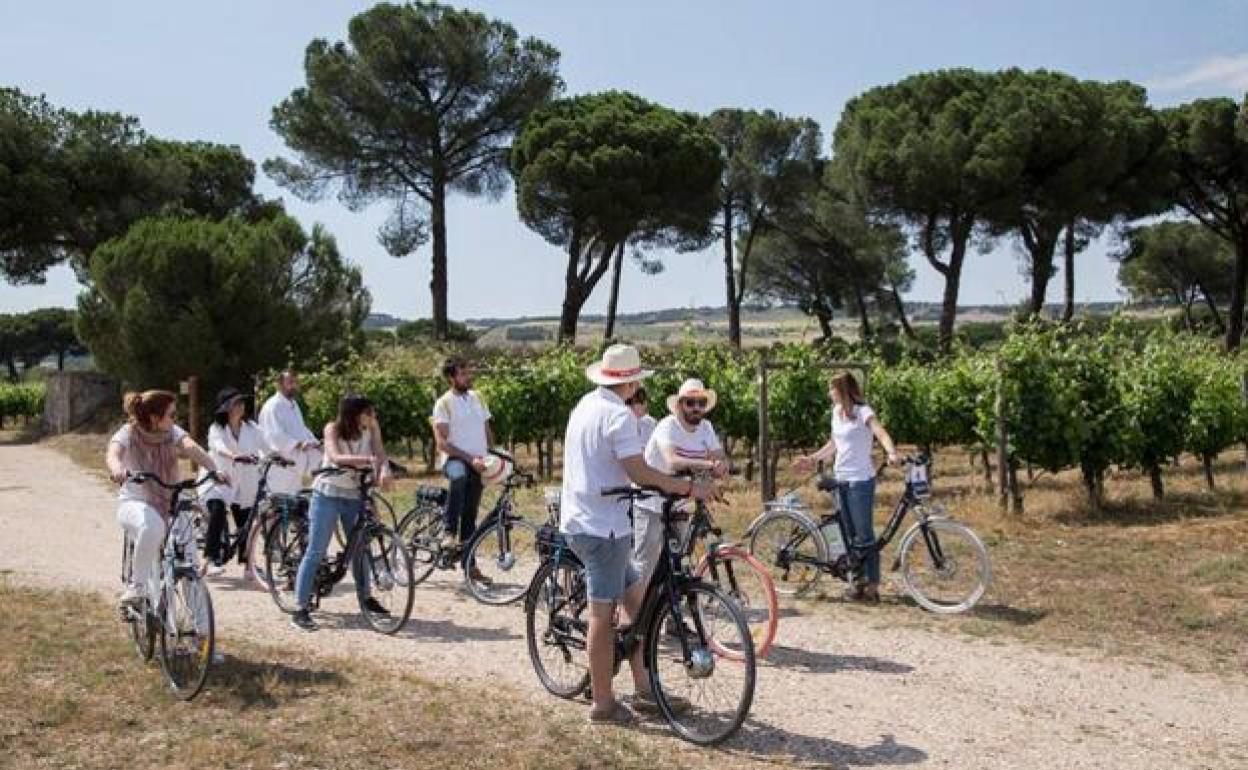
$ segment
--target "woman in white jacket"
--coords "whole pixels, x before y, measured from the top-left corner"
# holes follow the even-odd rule
[[[205,537],[205,557],[209,563],[208,574],[222,574],[227,557],[225,531],[227,508],[232,512],[237,531],[249,526],[259,480],[257,461],[266,446],[259,427],[246,416],[246,397],[235,388],[226,388],[219,393],[213,422],[208,432],[208,451],[217,467],[228,471],[230,483],[213,485],[203,495],[209,514],[208,528]],[[239,551],[239,562],[245,565],[246,553]]]

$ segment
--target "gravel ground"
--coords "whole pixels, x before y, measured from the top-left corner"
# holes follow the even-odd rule
[[[1248,768],[1248,677],[1224,678],[1192,674],[1167,666],[1146,667],[1117,660],[1040,651],[1021,644],[982,641],[912,629],[878,630],[835,611],[791,613],[782,620],[777,647],[761,668],[755,702],[747,727],[723,749],[741,758],[830,767],[900,766],[971,768]],[[412,619],[397,637],[382,637],[360,626],[351,589],[342,586],[322,607],[320,632],[308,636],[292,629],[267,596],[243,582],[234,566],[227,575],[210,580],[220,635],[309,650],[364,656],[409,666],[418,674],[450,683],[467,679],[497,685],[554,708],[583,709],[547,696],[535,679],[525,651],[522,613],[518,607],[492,608],[475,603],[449,573],[439,572],[418,589]],[[113,594],[117,589],[121,534],[114,517],[114,496],[108,486],[53,450],[37,446],[0,446],[0,571],[24,583],[83,588]]]

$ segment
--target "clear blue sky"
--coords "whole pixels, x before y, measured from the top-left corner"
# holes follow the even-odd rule
[[[1149,86],[1152,103],[1163,106],[1210,94],[1242,97],[1248,90],[1248,2],[1241,0],[1071,2],[928,0],[747,2],[736,0],[598,2],[502,0],[469,4],[559,48],[568,94],[626,88],[667,105],[705,112],[721,106],[768,108],[818,119],[829,138],[845,101],[872,85],[890,83],[918,71],[954,66],[1050,68],[1089,78],[1130,79]],[[286,149],[268,127],[270,108],[303,82],[302,54],[313,37],[344,38],[348,19],[370,3],[296,0],[130,1],[4,0],[0,17],[0,83],[46,96],[57,105],[120,111],[138,116],[148,133],[169,138],[209,140],[238,145],[257,163]],[[497,203],[455,198],[449,211],[450,311],[453,318],[557,313],[562,291],[563,254],[519,223],[510,193]],[[333,200],[308,206],[280,190],[261,174],[258,187],[265,195],[284,197],[291,212],[307,225],[323,221],[337,237],[344,253],[362,267],[376,310],[413,318],[429,315],[428,250],[399,261],[386,255],[375,239],[385,206],[353,214]],[[670,256],[666,273],[651,278],[632,268],[624,277],[620,306],[624,312],[679,306],[723,304],[722,257],[712,252]],[[961,295],[964,303],[1014,302],[1026,295],[1014,250],[1008,243],[989,255],[971,255]],[[0,311],[72,304],[79,288],[68,270],[60,268],[41,287],[0,286]],[[1115,299],[1114,269],[1103,243],[1094,245],[1077,267],[1077,299]],[[913,299],[938,300],[942,283],[917,254]],[[605,281],[586,309],[592,313],[606,308]],[[1052,284],[1050,300],[1059,299],[1060,279]]]

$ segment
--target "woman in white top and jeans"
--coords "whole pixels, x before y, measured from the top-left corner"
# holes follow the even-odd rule
[[[857,546],[870,547],[876,543],[873,516],[875,489],[875,469],[871,453],[874,441],[878,440],[885,450],[890,464],[896,464],[898,459],[894,443],[875,413],[865,402],[856,379],[849,373],[841,373],[832,378],[829,392],[832,402],[831,439],[814,454],[798,457],[794,464],[799,470],[808,470],[818,462],[835,457],[833,469],[836,479],[846,484],[840,491],[840,508],[852,524]],[[878,552],[871,552],[864,562],[865,575],[859,574],[847,597],[856,601],[879,602],[880,563]]]
[[[296,577],[296,610],[291,623],[302,631],[315,631],[317,627],[310,614],[309,605],[316,573],[326,551],[336,523],[341,521],[344,531],[350,532],[362,510],[358,474],[349,473],[320,475],[315,481],[309,512],[310,526],[307,546]],[[349,394],[341,398],[337,418],[325,426],[323,439],[323,467],[372,467],[378,484],[385,490],[392,486],[389,464],[374,407],[370,400],[360,395]],[[367,573],[360,559],[351,565],[358,598],[371,613],[386,614],[387,610],[369,594]]]

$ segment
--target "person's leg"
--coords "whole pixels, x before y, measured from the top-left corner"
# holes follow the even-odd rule
[[[370,595],[369,584],[369,572],[367,562],[369,549],[371,544],[367,542],[361,542],[356,556],[353,560],[351,567],[357,598],[362,602],[366,602]],[[357,500],[342,498],[339,503],[339,517],[344,533],[349,534],[355,525],[361,510],[361,502]]]
[[[118,520],[129,533],[134,545],[131,577],[127,592],[139,596],[146,595],[150,588],[149,584],[159,555],[160,547],[164,537],[165,527],[163,519],[153,507],[141,501],[123,501],[118,510]]]
[[[314,492],[312,496],[309,512],[309,527],[308,544],[297,573],[296,582],[296,604],[299,609],[308,609],[314,585],[315,576],[328,547],[338,516],[338,509],[335,504],[336,498]]]
[[[574,535],[569,538],[572,549],[585,566],[589,604],[589,627],[587,637],[588,654],[590,666],[592,707],[590,716],[611,714],[618,706],[612,687],[615,648],[614,607],[623,594],[628,551],[624,549],[622,558],[612,553],[617,540],[586,535]]]
[[[247,564],[246,547],[248,540],[251,523],[251,509],[233,505],[232,511],[236,527],[236,536],[237,540],[236,553],[237,561],[243,565]]]
[[[459,521],[466,504],[470,470],[465,462],[456,458],[451,458],[446,461],[443,472],[448,482],[448,492],[446,506],[443,515],[443,524],[444,536],[455,535],[459,532]]]
[[[206,560],[215,565],[220,565],[222,561],[223,541],[226,523],[226,506],[223,500],[217,499],[211,499],[206,501],[207,510],[209,515],[204,547]]]
[[[469,468],[463,508],[460,515],[458,536],[460,545],[464,547],[461,553],[461,567],[467,568],[467,545],[475,533],[478,513],[483,492],[483,481],[475,469]],[[474,579],[481,578],[481,573],[474,567]]]
[[[876,542],[873,517],[875,484],[873,480],[851,482],[845,492],[844,497],[853,526],[854,534],[854,544],[859,547],[871,549],[864,558],[862,578],[870,590],[874,590],[878,585],[880,578],[880,565],[879,554],[873,548]]]

